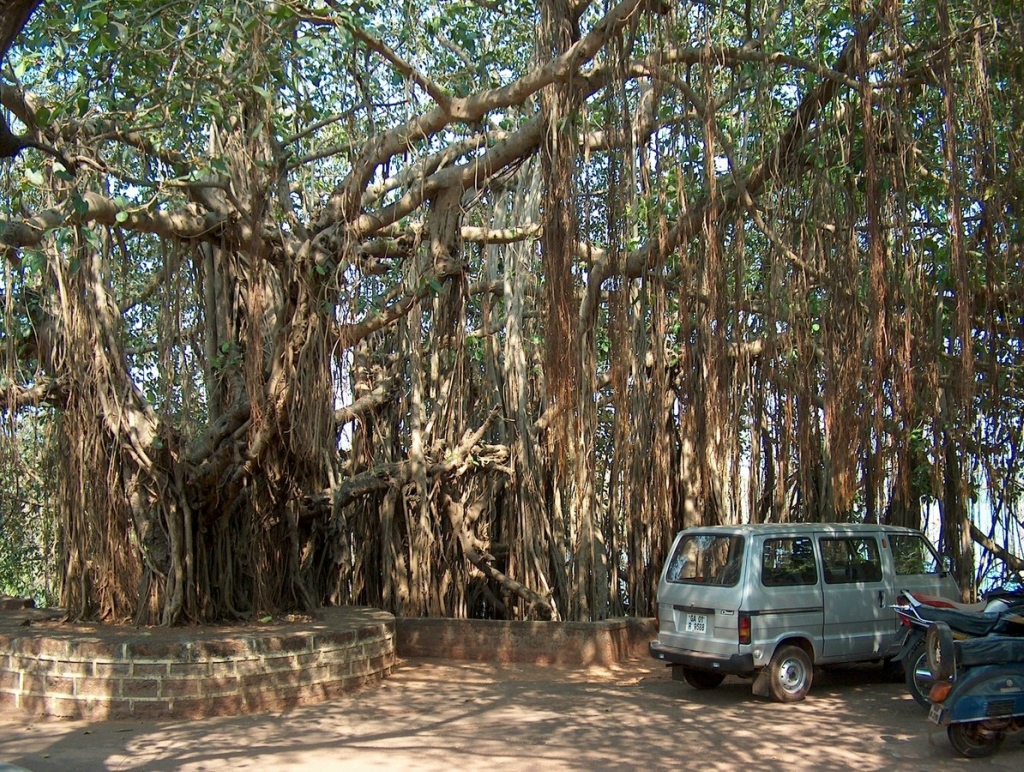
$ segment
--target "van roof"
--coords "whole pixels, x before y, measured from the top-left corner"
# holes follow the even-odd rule
[[[819,523],[794,522],[790,523],[773,523],[703,526],[695,526],[684,530],[688,532],[752,534],[780,531],[806,533],[877,533],[881,531],[886,533],[923,535],[920,530],[906,527],[880,524],[854,523]]]

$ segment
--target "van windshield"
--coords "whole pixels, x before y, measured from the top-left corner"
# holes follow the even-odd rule
[[[669,562],[666,578],[669,582],[727,586],[735,586],[739,581],[745,537],[738,535],[698,534],[685,534],[680,540]]]

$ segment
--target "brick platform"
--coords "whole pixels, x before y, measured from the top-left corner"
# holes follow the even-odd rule
[[[581,667],[614,665],[630,657],[646,658],[648,641],[657,635],[655,619],[618,618],[595,623],[395,618],[390,614],[373,608],[324,608],[309,616],[265,624],[169,628],[145,628],[61,623],[59,613],[10,603],[0,613],[0,710],[28,715],[93,719],[177,717],[184,718],[277,711],[299,705],[321,702],[382,679],[391,673],[398,656]]]
[[[146,628],[62,624],[54,613],[35,609],[5,610],[0,616],[0,710],[12,710],[31,715],[97,719],[143,717],[196,717],[270,711],[324,701],[387,677],[395,663],[395,623],[393,615],[371,608],[326,608],[307,618],[263,625],[188,628]]]

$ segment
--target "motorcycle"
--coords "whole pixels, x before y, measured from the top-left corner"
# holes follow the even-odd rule
[[[1011,607],[1024,605],[1024,583],[1014,580],[1001,587],[984,594],[983,599],[976,603],[960,603],[941,596],[934,596],[908,590],[903,591],[904,595],[923,605],[939,608],[947,608],[970,612],[996,613],[1007,610]]]
[[[957,752],[969,758],[988,756],[995,752],[1009,733],[1024,730],[1024,637],[998,635],[955,641],[950,626],[938,620],[930,627],[926,636],[926,652],[930,671],[934,680],[929,692],[931,704],[928,720],[939,726],[945,726],[950,743]]]
[[[976,612],[943,606],[927,605],[911,592],[901,591],[897,605],[893,607],[900,621],[907,629],[901,647],[892,662],[902,662],[908,690],[915,701],[923,707],[930,707],[928,693],[933,681],[927,665],[925,639],[928,629],[935,623],[941,621],[948,625],[955,639],[978,638],[995,634],[1015,636],[1024,636],[1024,599],[1015,593],[987,600],[988,611]]]

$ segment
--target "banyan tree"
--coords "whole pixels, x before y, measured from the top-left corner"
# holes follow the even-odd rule
[[[878,521],[929,528],[955,566],[966,595],[992,575],[1021,568],[1021,366],[1024,341],[1024,18],[1018,0],[680,0],[445,0],[54,1],[41,2],[4,57],[0,98],[12,138],[0,176],[4,518],[35,508],[55,518],[59,599],[70,617],[166,625],[246,618],[329,604],[370,604],[401,614],[578,620],[653,613],[657,575],[672,535],[686,525],[748,521]]]

